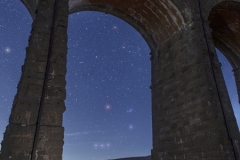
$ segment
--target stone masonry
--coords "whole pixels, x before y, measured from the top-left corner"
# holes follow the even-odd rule
[[[8,125],[4,134],[0,156],[0,160],[62,160],[62,153],[64,130],[62,123],[62,116],[65,109],[64,101],[66,96],[65,86],[67,43],[67,36],[68,14],[88,10],[99,11],[114,15],[132,25],[144,38],[151,49],[152,75],[152,83],[150,87],[152,94],[152,125],[153,147],[151,151],[151,160],[240,160],[240,136],[238,128],[221,70],[221,65],[216,55],[215,46],[226,56],[233,67],[238,94],[240,93],[240,0],[210,0],[206,1],[200,0],[80,0],[22,0],[33,18],[32,30],[29,39],[29,44],[26,50],[26,58],[22,70],[22,74],[14,101]]]
[[[62,158],[63,134],[64,130],[62,126],[62,116],[65,109],[64,99],[66,95],[65,90],[66,59],[67,49],[67,33],[68,11],[68,0],[61,0],[61,2],[54,2],[53,0],[45,1],[43,0],[38,2],[38,8],[36,11],[36,17],[33,22],[31,34],[29,38],[29,44],[26,50],[26,57],[24,65],[22,67],[22,74],[21,79],[18,85],[18,91],[15,97],[8,125],[4,134],[4,140],[2,141],[1,160],[13,159],[14,160],[57,160]]]

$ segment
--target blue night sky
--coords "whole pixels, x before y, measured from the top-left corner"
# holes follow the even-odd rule
[[[63,157],[64,160],[102,160],[125,157],[150,155],[150,151],[152,147],[151,137],[151,109],[150,70],[149,48],[146,42],[137,31],[125,22],[118,18],[110,15],[99,12],[88,12],[84,11],[70,15],[68,33],[69,38],[68,45],[67,86],[66,85],[67,97],[65,101],[67,110],[65,111],[63,125],[65,128],[65,141]],[[0,5],[0,82],[0,133],[4,133],[12,105],[13,99],[16,93],[16,87],[20,78],[22,65],[25,57],[25,48],[28,42],[28,37],[30,33],[32,20],[29,13],[20,1],[12,0],[1,0]],[[240,108],[238,102],[236,89],[231,67],[227,60],[219,52],[219,58],[222,63],[222,67],[230,95],[233,107],[235,111],[235,115],[240,115]],[[236,116],[239,123],[240,117]],[[3,138],[1,134],[0,142]]]

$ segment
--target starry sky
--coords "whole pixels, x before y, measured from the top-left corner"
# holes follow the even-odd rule
[[[128,24],[120,19],[111,15],[98,12],[89,12],[85,11],[70,15],[68,33],[69,38],[68,45],[67,84],[66,88],[67,92],[67,97],[65,101],[67,110],[65,111],[63,124],[65,131],[63,160],[103,160],[124,157],[150,155],[150,151],[152,147],[151,136],[151,92],[149,88],[150,84],[150,63],[149,54],[150,50],[146,42],[137,31]],[[0,83],[0,133],[4,133],[12,105],[13,99],[16,93],[16,89],[21,73],[21,66],[24,62],[25,52],[31,28],[32,19],[24,6],[20,1],[12,0],[0,0],[0,7]],[[219,58],[222,63],[222,67],[236,117],[240,123],[240,108],[238,102],[236,88],[230,65],[223,55],[218,51]],[[1,134],[0,142],[3,138]]]

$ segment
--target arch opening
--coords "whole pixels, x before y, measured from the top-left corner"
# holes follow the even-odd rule
[[[238,126],[240,126],[239,122],[239,112],[240,114],[239,107],[239,96],[240,92],[239,91],[240,88],[238,71],[240,66],[240,50],[239,46],[240,42],[240,29],[239,25],[240,21],[240,15],[239,11],[240,7],[240,3],[233,1],[229,2],[223,1],[225,2],[221,2],[214,7],[212,9],[209,15],[209,25],[212,30],[212,34],[213,40],[215,45],[218,58],[222,65],[221,67],[230,98],[234,112],[236,119],[237,117]],[[233,71],[233,73],[230,72]]]
[[[150,48],[151,52],[155,52],[160,45],[164,42],[170,38],[174,33],[179,31],[184,25],[184,19],[181,12],[178,9],[172,2],[168,1],[147,1],[144,3],[139,3],[135,1],[129,1],[125,3],[120,3],[120,1],[114,1],[110,0],[102,2],[97,1],[93,0],[85,1],[78,1],[70,0],[69,4],[71,9],[69,9],[70,13],[75,13],[81,11],[98,11],[113,15],[123,20],[129,24],[139,32],[145,40]]]
[[[240,113],[240,109],[238,100],[238,96],[236,86],[235,78],[233,73],[232,70],[233,69],[232,66],[228,60],[224,55],[224,54],[217,49],[216,50],[218,58],[222,65],[221,67],[228,92],[231,102],[233,108],[234,114],[237,120],[238,128],[240,128],[240,116],[239,118]]]
[[[90,12],[82,11],[69,16],[69,29],[68,31],[69,39],[67,86],[66,111],[64,115],[65,141],[63,158],[67,159],[80,157],[84,159],[108,159],[149,155],[152,147],[151,137],[151,115],[150,74],[150,70],[149,47],[139,33],[134,29],[123,21],[113,16],[104,14],[100,12]],[[78,126],[71,122],[78,122]]]
[[[239,67],[240,55],[240,50],[239,46],[240,42],[240,25],[239,27],[240,19],[240,15],[239,11],[240,7],[240,3],[238,2],[230,1],[232,2],[222,2],[216,5],[211,11],[209,15],[209,20],[210,24],[209,24],[212,30],[212,36],[214,40],[215,46],[226,56],[233,67],[233,69]]]

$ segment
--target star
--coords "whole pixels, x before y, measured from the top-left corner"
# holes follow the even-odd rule
[[[6,47],[5,49],[5,53],[10,53],[11,52],[11,48],[10,47]]]
[[[134,129],[134,127],[131,123],[128,127],[129,131],[130,130]]]
[[[115,25],[112,27],[114,31],[115,30],[119,28]]]
[[[127,113],[130,113],[134,110],[131,108],[127,110]]]
[[[108,104],[105,106],[105,110],[110,110],[111,109],[111,105]]]

